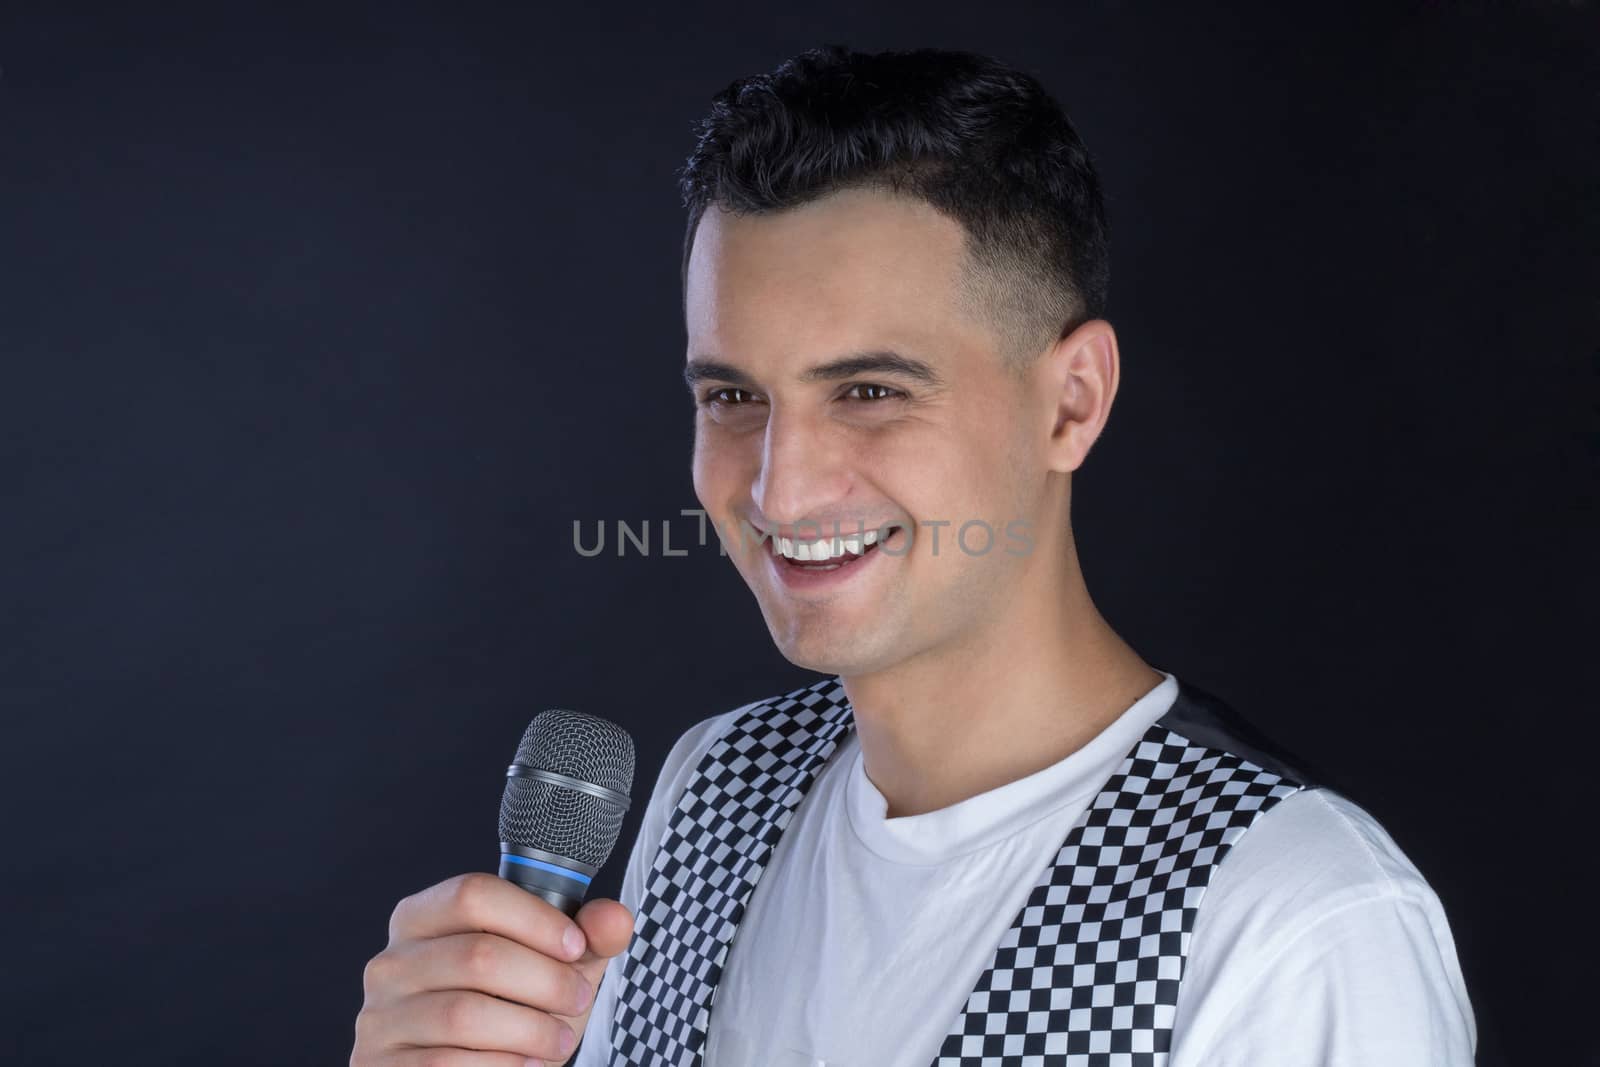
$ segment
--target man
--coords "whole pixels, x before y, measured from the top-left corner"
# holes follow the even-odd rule
[[[1208,694],[1145,662],[1099,615],[1083,581],[1070,524],[1071,481],[1107,422],[1120,377],[1116,334],[1104,317],[1108,238],[1096,175],[1072,125],[1033,79],[980,56],[934,51],[864,55],[827,47],[719,94],[682,178],[690,218],[683,256],[688,380],[696,405],[694,488],[785,657],[831,678],[697,722],[674,746],[654,787],[617,901],[590,901],[576,919],[587,945],[561,949],[564,916],[485,875],[449,881],[397,907],[389,948],[372,963],[353,1063],[405,1063],[425,1049],[481,1050],[426,1062],[510,1064],[527,1054],[560,1063],[581,1032],[575,1063],[925,1067],[929,1064],[1468,1065],[1476,1028],[1438,897],[1378,823]]]

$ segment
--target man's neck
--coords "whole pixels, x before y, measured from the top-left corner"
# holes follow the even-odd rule
[[[1044,769],[1078,750],[1164,679],[1161,673],[1143,662],[1097,612],[1080,582],[1065,597],[1024,607],[1005,625],[968,639],[961,648],[938,648],[880,673],[842,678],[853,709],[867,777],[888,801],[887,817],[894,818],[941,809]]]

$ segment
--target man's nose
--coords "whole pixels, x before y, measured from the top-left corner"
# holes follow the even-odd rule
[[[763,443],[762,460],[752,491],[753,501],[769,524],[786,526],[807,520],[819,521],[827,517],[849,490],[848,456],[841,440],[824,424],[794,412],[774,411],[769,414]]]

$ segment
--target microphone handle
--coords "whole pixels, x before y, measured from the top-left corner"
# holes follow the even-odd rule
[[[589,878],[579,872],[551,863],[503,852],[498,871],[500,877],[518,885],[549,903],[572,919],[580,908],[589,886]],[[582,1046],[583,1034],[579,1034],[577,1045],[568,1059],[562,1061],[563,1067],[575,1063]]]
[[[520,886],[554,906],[570,918],[579,910],[589,889],[590,877],[579,871],[560,865],[502,851],[498,873],[500,877]]]

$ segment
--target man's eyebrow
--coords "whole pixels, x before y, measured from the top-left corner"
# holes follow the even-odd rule
[[[854,353],[832,361],[812,367],[800,376],[802,382],[836,381],[864,374],[887,373],[915,380],[929,386],[938,386],[944,383],[929,363],[888,350],[874,350]]]
[[[942,386],[943,380],[929,363],[889,350],[872,350],[853,353],[810,368],[801,374],[799,380],[806,383],[842,380],[864,374],[891,374],[918,381],[929,386]],[[754,381],[741,369],[720,361],[696,357],[687,362],[684,373],[685,383],[692,389],[701,382],[711,380],[726,382],[744,388],[754,387]]]
[[[687,364],[684,371],[684,379],[688,387],[692,390],[702,381],[723,381],[740,387],[751,388],[754,384],[753,379],[737,368],[729,364],[714,360],[696,357],[691,359]]]

